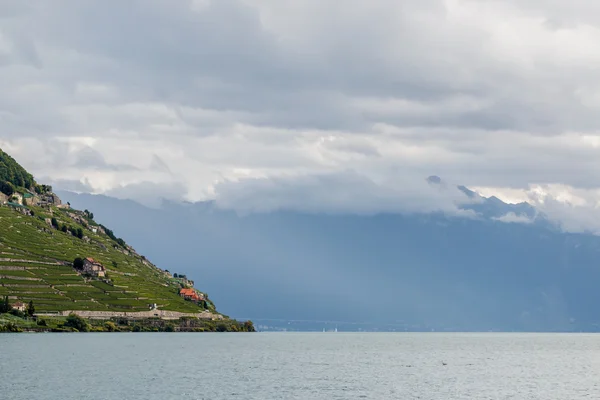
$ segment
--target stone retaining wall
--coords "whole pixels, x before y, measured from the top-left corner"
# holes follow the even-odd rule
[[[27,263],[45,265],[64,265],[64,263],[58,262],[53,262],[39,261],[22,259],[2,258],[0,258],[0,262],[12,262]]]
[[[137,312],[126,312],[104,311],[75,311],[69,310],[51,314],[36,314],[39,316],[67,316],[71,313],[74,313],[84,318],[97,319],[108,319],[114,317],[120,317],[132,319],[141,318],[158,318],[170,320],[171,319],[178,319],[184,317],[195,317],[200,319],[217,320],[222,320],[224,316],[208,312],[196,313],[184,313],[172,311],[161,310],[157,310]]]
[[[30,277],[14,276],[2,274],[0,272],[0,278],[9,279],[21,280],[30,281],[42,281],[42,278]]]

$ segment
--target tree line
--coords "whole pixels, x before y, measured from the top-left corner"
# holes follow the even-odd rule
[[[20,311],[13,308],[9,301],[8,296],[4,296],[4,299],[0,303],[0,314],[5,313],[11,313],[17,316],[22,317],[26,315],[30,316],[30,317],[34,315],[35,311],[35,307],[32,300],[28,304],[24,314]]]
[[[8,154],[1,150],[0,151],[0,182],[2,182],[0,189],[4,194],[11,195],[14,193],[14,187],[34,188],[36,185],[34,178]],[[5,190],[9,192],[12,188],[12,193],[5,193]]]

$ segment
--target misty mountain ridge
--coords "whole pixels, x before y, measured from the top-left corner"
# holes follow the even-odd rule
[[[132,244],[160,264],[184,272],[210,291],[225,313],[241,318],[319,321],[342,321],[380,325],[392,324],[399,329],[486,330],[596,330],[600,321],[600,292],[596,287],[600,279],[600,237],[586,234],[565,233],[528,203],[508,204],[496,198],[485,198],[465,187],[458,187],[468,199],[459,207],[472,212],[470,217],[432,213],[324,214],[283,210],[240,215],[236,211],[221,209],[216,202],[182,203],[165,200],[160,208],[152,209],[129,200],[120,200],[100,195],[62,193],[75,207],[91,209],[99,220],[113,226],[116,232],[136,240]],[[443,185],[442,179],[428,182],[433,185]]]
[[[551,220],[546,214],[527,202],[513,203],[507,203],[495,196],[485,197],[463,185],[455,185],[455,187],[466,196],[467,201],[456,203],[458,209],[466,211],[472,211],[476,218],[482,218],[507,223],[535,224],[540,227],[559,232],[562,231],[561,223]],[[445,186],[446,184],[439,176],[429,176],[426,181],[433,187],[440,186]]]

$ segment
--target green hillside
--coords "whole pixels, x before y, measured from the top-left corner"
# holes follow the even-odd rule
[[[0,296],[9,296],[10,300],[28,302],[33,299],[37,312],[49,312],[67,310],[121,311],[148,311],[148,305],[156,303],[159,309],[191,313],[203,312],[204,306],[185,300],[179,296],[179,290],[185,285],[183,280],[171,278],[169,274],[153,265],[134,252],[120,246],[107,235],[99,232],[93,233],[91,224],[86,227],[69,216],[74,210],[64,210],[53,207],[48,210],[33,206],[28,207],[34,215],[24,215],[21,207],[0,206]],[[91,257],[106,267],[106,275],[103,279],[85,276],[73,268],[73,260],[77,258]],[[54,228],[46,222],[46,218],[55,218],[59,225],[82,230],[84,237],[80,239],[69,231],[65,232]],[[213,304],[207,301],[206,308],[213,309]]]
[[[22,167],[9,155],[0,149],[0,191],[10,196],[15,187],[31,188],[32,189],[36,187],[36,184],[33,176]]]
[[[216,312],[214,305],[205,294],[194,289],[192,298],[184,299],[179,294],[182,288],[193,288],[193,282],[181,277],[175,278],[168,272],[155,266],[129,246],[109,229],[95,223],[92,212],[73,210],[67,205],[62,205],[59,198],[51,193],[51,187],[38,185],[30,174],[8,155],[0,149],[0,184],[12,187],[15,195],[0,197],[0,298],[7,296],[11,303],[33,301],[37,313],[54,313],[67,310],[129,312],[150,311],[156,304],[156,309],[185,313]],[[90,258],[103,267],[102,276],[82,270],[75,260]]]

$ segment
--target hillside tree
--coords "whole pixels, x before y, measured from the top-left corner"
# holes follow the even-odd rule
[[[26,313],[31,317],[33,316],[35,312],[35,308],[32,300],[31,299],[26,309]]]
[[[71,313],[67,318],[64,324],[64,327],[68,327],[73,328],[79,331],[80,332],[88,332],[90,328],[90,326],[86,320],[79,316],[73,313]]]
[[[6,181],[0,181],[0,192],[1,192],[9,197],[13,195],[15,190],[13,185],[10,182]]]
[[[78,257],[74,259],[73,264],[73,268],[77,270],[83,270],[84,265],[84,261],[82,258]]]
[[[0,313],[8,313],[12,308],[9,302],[8,296],[5,296],[2,302],[0,302]]]

